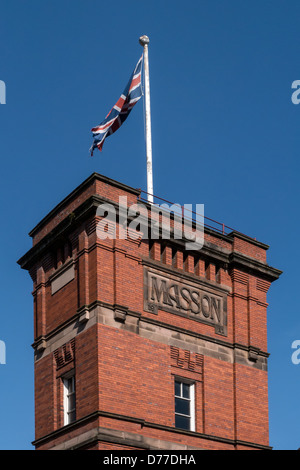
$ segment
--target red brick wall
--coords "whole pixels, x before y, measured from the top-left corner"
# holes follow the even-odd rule
[[[35,438],[37,439],[51,432],[56,429],[57,409],[57,399],[55,369],[55,361],[53,355],[49,355],[35,364],[35,424],[36,422],[35,431]]]
[[[75,347],[76,346],[75,374],[76,382],[76,418],[79,419],[97,410],[99,402],[98,393],[99,376],[97,358],[97,348],[99,344],[97,334],[96,324],[76,337]]]
[[[132,333],[113,328],[98,325],[99,345],[99,404],[100,410],[121,414],[143,419],[168,426],[174,425],[173,400],[174,386],[170,372],[170,353],[168,347],[157,342],[151,342]]]
[[[193,352],[178,350],[173,357],[169,346],[140,337],[133,333],[116,328],[100,325],[95,325],[76,337],[75,346],[75,358],[77,419],[83,418],[97,410],[118,415],[124,416],[124,430],[137,432],[136,425],[126,422],[125,417],[142,419],[156,425],[174,427],[174,376],[193,380],[195,384],[196,432],[229,439],[235,439],[268,445],[267,373],[245,366],[231,364],[205,356],[202,367],[201,361]],[[51,354],[36,363],[36,439],[54,431],[62,425],[62,409],[59,399],[62,399],[61,376],[62,372],[56,372],[55,357]],[[185,443],[206,448],[223,448],[223,443],[212,443],[202,439],[185,436]],[[101,418],[102,425],[116,429],[121,429],[119,420]],[[149,435],[149,429],[138,430],[143,435]],[[165,435],[157,430],[156,437]]]
[[[76,313],[77,309],[77,291],[76,276],[75,279],[54,294],[51,294],[51,286],[49,285],[46,290],[46,316],[47,320],[46,327],[46,334],[48,334],[59,325],[63,323],[70,318]]]
[[[235,389],[236,411],[236,420],[237,438],[240,440],[256,442],[265,445],[269,445],[268,426],[268,391],[267,372],[244,366],[239,364],[234,364],[235,374]]]
[[[210,357],[205,357],[204,364],[204,414],[204,432],[212,435],[225,437],[231,439],[235,439],[234,393],[233,364],[229,364]]]
[[[123,328],[97,324],[81,332],[75,337],[75,357],[59,371],[53,351],[37,361],[35,367],[36,438],[40,438],[61,428],[63,423],[62,408],[62,373],[70,367],[75,367],[76,379],[77,420],[97,411],[123,415],[125,420],[100,416],[99,425],[118,429],[122,429],[147,436],[211,449],[232,448],[232,444],[169,431],[174,425],[174,376],[178,375],[195,381],[196,432],[225,439],[247,441],[268,446],[268,416],[267,373],[252,366],[233,363],[207,356],[201,359],[190,351],[179,350],[177,360],[168,345],[142,337]],[[175,331],[177,327],[208,338],[217,344],[220,340],[232,350],[232,344],[242,345],[246,352],[249,345],[267,352],[266,294],[270,284],[264,279],[236,268],[230,269],[215,259],[189,253],[185,256],[179,247],[175,257],[170,246],[154,242],[149,254],[148,240],[99,240],[96,235],[97,217],[89,218],[67,236],[72,242],[72,252],[76,278],[52,295],[49,277],[55,272],[55,266],[50,261],[50,255],[36,265],[31,271],[34,280],[36,319],[35,336],[48,335],[76,315],[79,308],[97,301],[113,306],[121,305],[145,317],[169,325]],[[184,273],[207,282],[212,286],[228,287],[227,308],[228,317],[227,336],[217,335],[214,327],[191,319],[159,310],[157,315],[143,311],[143,284],[144,272],[143,259],[152,260],[159,266],[174,267],[177,274]],[[97,180],[80,195],[72,200],[34,235],[34,245],[38,242],[90,195],[99,194],[118,202],[119,195],[128,195],[129,203],[136,202],[136,196]],[[236,251],[261,262],[266,261],[266,250],[262,246],[234,235],[225,239],[211,233],[206,235],[206,240],[218,250]],[[53,443],[58,444],[80,432],[73,429],[66,435],[53,438]],[[92,448],[111,449],[111,443],[94,443]],[[133,420],[143,419],[153,424],[143,427]],[[38,447],[49,448],[49,442]]]

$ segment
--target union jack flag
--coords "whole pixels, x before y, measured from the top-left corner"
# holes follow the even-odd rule
[[[101,151],[106,138],[116,132],[127,118],[134,106],[141,97],[142,93],[141,76],[143,54],[139,60],[122,95],[103,121],[98,126],[91,129],[93,134],[94,142],[90,149],[91,153],[93,157],[93,151],[96,147]]]

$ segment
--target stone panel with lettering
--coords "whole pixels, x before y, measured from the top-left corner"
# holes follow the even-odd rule
[[[208,285],[204,282],[186,278],[172,273],[164,273],[154,268],[148,267],[144,267],[144,310],[157,315],[159,309],[175,314],[191,318],[202,323],[214,326],[216,334],[227,336],[227,292],[223,289]]]

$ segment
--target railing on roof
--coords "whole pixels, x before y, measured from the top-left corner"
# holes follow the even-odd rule
[[[163,203],[167,203],[171,206],[176,206],[181,207],[182,216],[186,217],[195,222],[196,222],[196,217],[197,215],[204,219],[204,227],[212,230],[224,235],[227,235],[232,232],[242,233],[222,223],[201,214],[200,214],[181,205],[173,203],[163,198],[153,195],[152,194],[154,200],[154,204],[159,204],[160,206],[160,201],[163,201]],[[143,190],[139,190],[141,191],[140,197],[139,195],[139,200],[143,202],[148,202],[147,196],[150,194]],[[146,195],[144,198],[142,194]],[[188,211],[190,214],[186,215]],[[251,237],[246,236],[250,239]],[[168,209],[164,207],[164,209]]]

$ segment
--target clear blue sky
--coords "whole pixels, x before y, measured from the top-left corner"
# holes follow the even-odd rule
[[[102,153],[95,151],[93,159],[88,155],[92,140],[90,129],[104,118],[120,95],[142,51],[137,39],[144,33],[150,37],[150,65],[154,185],[155,194],[177,203],[205,204],[205,214],[270,245],[268,263],[285,272],[269,291],[268,328],[270,443],[276,449],[297,449],[300,445],[299,365],[291,364],[292,342],[300,338],[300,320],[297,294],[299,290],[299,189],[300,107],[291,102],[291,83],[300,78],[299,2],[294,0],[209,0],[169,0],[100,2],[95,0],[9,1],[0,0],[0,80],[6,81],[7,105],[0,105],[1,209],[1,290],[0,337],[7,346],[7,365],[0,365],[0,449],[30,449],[34,434],[33,367],[33,328],[32,283],[28,274],[15,263],[32,245],[27,233],[65,196],[95,171],[135,187],[146,189],[146,175],[143,108],[141,100],[120,130],[106,141]]]

